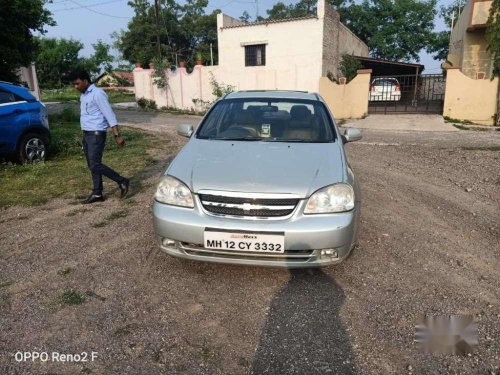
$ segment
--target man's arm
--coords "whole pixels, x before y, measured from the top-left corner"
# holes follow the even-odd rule
[[[96,103],[104,117],[105,117],[112,130],[116,142],[119,146],[123,146],[125,142],[124,141],[120,134],[119,127],[116,117],[109,103],[107,96],[104,92],[98,92],[95,98]]]

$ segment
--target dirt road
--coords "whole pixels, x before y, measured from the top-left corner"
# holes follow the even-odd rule
[[[10,208],[0,212],[0,374],[234,374],[260,373],[326,374],[500,374],[500,136],[499,132],[411,133],[364,130],[364,140],[346,146],[350,161],[362,184],[363,206],[359,247],[343,265],[311,271],[294,271],[205,264],[177,260],[159,252],[152,229],[151,202],[156,180],[168,159],[177,152],[183,140],[175,135],[173,126],[158,126],[158,136],[176,139],[170,154],[158,155],[158,164],[135,178],[145,179],[146,188],[121,202],[114,192],[107,202],[84,209],[70,201],[58,200],[37,208]],[[414,344],[414,326],[423,313],[474,313],[479,325],[479,345],[474,355],[464,357],[423,354]],[[83,363],[59,362],[15,362],[16,351],[39,351],[66,353],[97,352],[97,360]],[[66,306],[59,301],[63,292],[74,289],[85,297],[82,304]],[[122,212],[111,221],[108,214]]]

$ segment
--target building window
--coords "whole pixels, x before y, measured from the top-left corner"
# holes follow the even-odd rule
[[[266,49],[265,48],[266,44],[261,44],[257,45],[251,45],[245,46],[245,66],[264,66],[266,61],[265,54]]]

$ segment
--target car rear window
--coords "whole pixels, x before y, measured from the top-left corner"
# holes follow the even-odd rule
[[[332,121],[323,103],[319,101],[283,99],[226,99],[219,102],[212,108],[202,123],[197,133],[197,138],[208,139],[247,140],[257,140],[281,142],[291,141],[298,142],[333,142],[336,137]]]
[[[397,80],[395,79],[375,79],[372,84],[376,86],[388,86],[397,85],[399,84]]]

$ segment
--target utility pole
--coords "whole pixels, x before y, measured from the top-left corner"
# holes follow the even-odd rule
[[[455,12],[453,9],[451,20],[450,38],[450,45],[451,43],[451,37],[453,30],[454,24]]]
[[[160,10],[160,0],[155,0],[155,11],[156,31],[156,40],[158,57],[161,61],[161,51],[160,32],[159,18]]]
[[[259,7],[258,0],[255,0],[256,10],[256,14],[255,18],[256,22],[258,20],[259,12]]]
[[[213,65],[213,56],[212,43],[210,43],[210,50],[211,62],[212,67]]]

